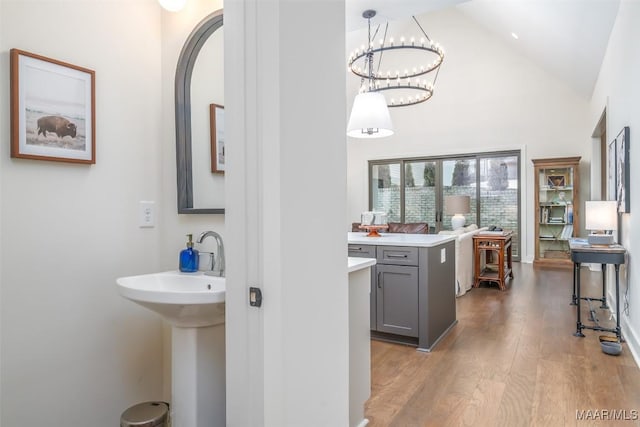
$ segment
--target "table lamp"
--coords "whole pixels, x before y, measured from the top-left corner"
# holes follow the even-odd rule
[[[465,217],[462,215],[470,213],[470,196],[460,195],[455,195],[451,196],[445,196],[444,201],[444,210],[446,215],[453,215],[451,221],[452,229],[455,230],[464,227],[465,221]]]
[[[618,228],[617,201],[585,201],[585,229],[593,231],[588,236],[588,243],[592,245],[609,245],[615,243],[613,234],[609,232]]]

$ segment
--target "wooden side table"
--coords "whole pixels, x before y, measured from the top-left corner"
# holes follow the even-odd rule
[[[501,234],[483,234],[481,232],[473,236],[472,235],[474,247],[474,282],[473,287],[477,289],[482,281],[488,281],[497,283],[501,291],[506,290],[506,279],[513,278],[512,265],[512,232],[505,232]],[[486,260],[497,258],[497,262],[486,262],[482,266],[482,252],[488,252]]]

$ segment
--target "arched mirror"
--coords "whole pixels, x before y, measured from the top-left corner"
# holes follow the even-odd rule
[[[219,10],[211,14],[198,24],[186,41],[179,58],[175,78],[176,141],[178,213],[207,213],[224,214],[224,159],[224,123],[223,119],[224,89],[223,11]]]

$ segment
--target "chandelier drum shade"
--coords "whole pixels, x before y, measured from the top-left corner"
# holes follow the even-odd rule
[[[365,92],[359,94],[355,97],[350,118],[347,127],[347,136],[356,137],[380,138],[389,136],[393,134],[393,128],[388,108],[386,106],[386,100],[382,94],[374,92]]]
[[[348,62],[348,70],[362,79],[361,91],[385,92],[388,107],[397,107],[413,105],[427,101],[433,96],[435,82],[441,65],[444,59],[444,49],[437,43],[430,39],[415,17],[412,17],[422,34],[418,37],[387,38],[388,23],[385,28],[384,36],[377,42],[369,29],[368,44],[362,46],[350,54]],[[375,16],[375,11],[368,10],[363,13],[363,17],[369,20],[369,27],[371,17]],[[435,72],[433,80],[427,79],[427,74]],[[374,66],[374,57],[379,58]]]

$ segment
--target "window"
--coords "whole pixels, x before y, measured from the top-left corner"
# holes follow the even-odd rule
[[[371,167],[370,178],[370,193],[371,197],[370,206],[371,210],[385,212],[388,214],[388,221],[393,222],[401,222],[401,191],[400,163],[389,163],[387,164],[378,164]]]
[[[519,156],[512,155],[510,156],[484,157],[479,159],[480,169],[480,224],[487,225],[495,225],[507,230],[513,230],[512,245],[512,252],[514,257],[520,255],[519,232],[519,200],[520,195],[519,180]]]
[[[404,163],[405,170],[404,201],[404,222],[433,222],[436,212],[436,174],[437,166],[435,161],[408,161]]]
[[[520,151],[510,151],[509,152],[481,153],[458,156],[446,156],[426,158],[396,159],[369,162],[370,188],[370,210],[387,212],[390,222],[428,222],[431,232],[451,228],[451,216],[443,212],[444,197],[451,195],[468,195],[471,199],[470,213],[465,214],[466,224],[474,223],[481,227],[494,225],[513,232],[513,257],[519,260],[520,210]]]

